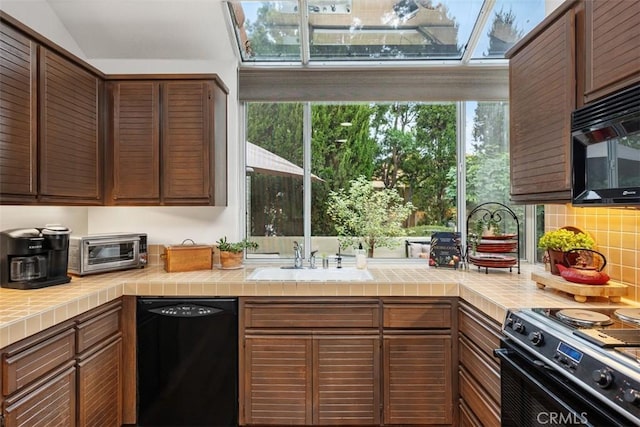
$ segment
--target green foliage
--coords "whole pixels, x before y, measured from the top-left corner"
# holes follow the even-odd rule
[[[571,249],[583,248],[588,249],[593,249],[595,242],[593,238],[587,234],[582,232],[577,233],[563,228],[560,229],[546,232],[541,236],[538,242],[538,247],[542,249],[548,249],[559,250],[565,252]]]
[[[235,253],[239,253],[246,249],[251,249],[255,250],[259,247],[258,243],[250,241],[246,238],[239,242],[228,242],[226,235],[216,242],[220,251],[223,251]]]
[[[371,258],[376,247],[385,247],[392,248],[398,245],[397,240],[393,238],[404,234],[402,224],[415,208],[410,202],[406,203],[395,189],[376,190],[366,177],[361,176],[351,181],[349,188],[330,192],[327,213],[332,219],[343,246],[355,246],[359,243],[363,243],[368,249]]]
[[[424,213],[423,223],[444,225],[455,217],[455,200],[447,192],[447,188],[456,185],[455,175],[452,181],[448,175],[449,168],[456,166],[456,104],[391,103],[393,104],[375,104],[372,122],[372,132],[379,147],[376,159],[375,174],[384,184],[386,188],[394,188],[402,192],[406,200],[410,200],[419,211]]]

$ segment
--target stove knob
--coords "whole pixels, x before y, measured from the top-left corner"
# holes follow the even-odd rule
[[[526,329],[524,324],[520,322],[516,322],[513,326],[513,330],[516,332],[523,334],[525,333]]]
[[[529,334],[529,339],[531,343],[535,346],[541,346],[544,342],[544,337],[542,333],[543,332],[537,331]]]
[[[634,389],[630,388],[624,391],[624,393],[623,397],[626,402],[634,404],[634,403],[638,403],[640,400],[640,392]]]
[[[600,369],[592,371],[592,379],[602,388],[606,388],[611,385],[613,381],[613,377],[610,371],[605,369]]]

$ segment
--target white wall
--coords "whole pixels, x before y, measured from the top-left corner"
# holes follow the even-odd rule
[[[87,60],[90,64],[107,74],[161,74],[184,73],[216,73],[229,89],[228,106],[228,208],[210,207],[68,207],[0,206],[0,230],[19,227],[32,227],[54,222],[58,222],[68,226],[77,234],[123,231],[147,232],[151,244],[176,244],[189,237],[200,243],[213,243],[224,235],[235,241],[240,235],[244,216],[239,210],[242,194],[238,175],[240,150],[238,126],[237,77],[237,63],[228,37],[212,41],[212,49],[224,50],[215,56],[222,59],[214,61],[200,60],[165,60],[103,59]],[[63,26],[46,2],[37,0],[2,0],[2,9],[8,13],[73,53],[77,45],[64,30]]]
[[[236,219],[232,217],[232,209],[211,207],[98,207],[89,209],[89,233],[128,232],[144,232],[148,234],[149,244],[178,244],[187,239],[193,239],[196,243],[211,244],[224,235],[235,239],[236,234],[233,229]]]
[[[16,228],[27,228],[40,227],[49,224],[61,224],[71,229],[74,234],[86,234],[88,231],[88,213],[87,208],[83,207],[31,206],[0,206],[0,230],[4,230]]]
[[[2,0],[0,3],[0,8],[5,12],[31,28],[35,29],[39,33],[50,40],[59,45],[78,57],[85,59],[85,55],[47,2],[43,0]]]

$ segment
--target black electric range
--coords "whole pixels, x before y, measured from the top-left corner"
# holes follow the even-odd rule
[[[559,377],[569,385],[568,389],[583,397],[583,401],[601,402],[595,406],[604,408],[611,413],[629,421],[631,425],[640,425],[640,308],[537,308],[513,310],[508,311],[503,326],[507,344],[529,356],[535,365],[544,367],[540,372],[548,371]]]

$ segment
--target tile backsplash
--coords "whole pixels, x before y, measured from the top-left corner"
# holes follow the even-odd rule
[[[552,230],[565,226],[574,226],[590,234],[596,240],[596,250],[604,254],[607,260],[605,271],[615,281],[632,286],[628,296],[636,301],[640,301],[640,210],[636,209],[604,208],[575,208],[570,205],[545,205],[545,231]]]

